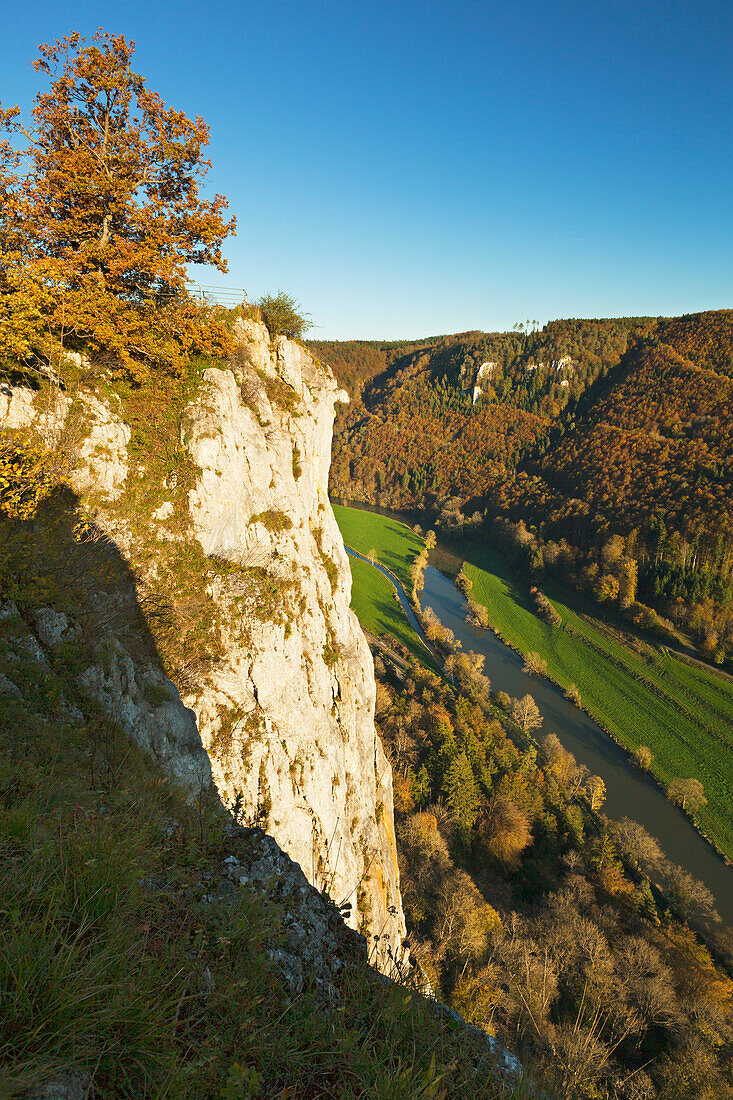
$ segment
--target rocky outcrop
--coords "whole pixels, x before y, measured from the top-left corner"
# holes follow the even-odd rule
[[[76,642],[89,643],[85,650],[87,665],[75,676],[76,699],[67,701],[57,684],[58,699],[54,709],[44,720],[77,725],[84,720],[84,706],[92,699],[141,749],[155,758],[164,775],[193,800],[211,785],[211,766],[199,734],[193,712],[184,706],[173,682],[152,664],[133,660],[118,640],[110,635],[101,642],[90,643],[79,624],[71,623],[66,615],[49,607],[41,606],[24,618],[13,601],[0,602],[0,692],[15,697],[32,710],[32,702],[17,685],[53,678],[54,652],[59,646]]]
[[[204,551],[239,566],[244,570],[217,582],[214,595],[223,612],[225,657],[212,671],[204,688],[185,699],[195,711],[220,795],[247,820],[263,824],[315,885],[352,908],[351,923],[372,935],[372,952],[383,968],[399,950],[404,930],[393,827],[391,772],[374,727],[374,679],[370,651],[349,605],[351,581],[347,558],[326,493],[335,400],[343,400],[330,371],[314,362],[301,346],[282,337],[271,343],[263,325],[244,321],[239,330],[241,354],[232,369],[207,369],[204,389],[187,410],[181,433],[186,447],[201,473],[188,498],[194,529]]]
[[[347,557],[326,493],[335,402],[346,399],[328,369],[315,362],[300,345],[281,337],[271,341],[265,326],[247,320],[238,324],[238,352],[227,367],[210,368],[180,421],[181,443],[187,456],[188,497],[170,499],[180,481],[174,473],[156,485],[144,455],[131,467],[126,450],[131,435],[119,399],[84,390],[71,398],[9,386],[0,392],[0,428],[31,428],[48,438],[65,422],[73,427],[77,464],[70,481],[88,515],[130,565],[131,591],[119,599],[99,652],[79,676],[79,689],[96,700],[142,748],[154,755],[167,775],[195,797],[212,775],[221,798],[240,822],[264,828],[302,869],[310,883],[343,906],[348,923],[368,935],[371,959],[387,972],[400,955],[404,929],[394,833],[391,772],[374,726],[374,679],[370,651],[349,605],[351,580]],[[160,596],[165,555],[184,539],[198,543],[207,595],[215,612],[216,654],[178,682],[184,698],[153,656],[129,645],[122,620],[148,585]],[[38,609],[28,644],[50,647],[73,640],[79,627],[52,607]],[[125,503],[133,481],[149,488],[150,515]]]
[[[131,437],[130,429],[123,421],[118,402],[111,403],[110,399],[101,402],[94,394],[85,394],[83,400],[86,424],[86,429],[79,447],[77,466],[72,478],[73,488],[80,494],[90,493],[102,494],[109,499],[116,499],[123,490],[128,472],[127,448]]]

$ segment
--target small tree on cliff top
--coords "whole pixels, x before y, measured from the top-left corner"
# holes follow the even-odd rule
[[[262,318],[272,337],[282,335],[294,339],[300,339],[312,326],[312,321],[310,315],[303,312],[298,302],[291,296],[281,289],[277,295],[265,295],[259,299],[258,304],[261,312]]]
[[[193,302],[186,291],[186,264],[210,264],[226,272],[221,246],[235,224],[222,218],[228,202],[220,195],[203,200],[199,187],[211,163],[201,155],[210,134],[205,122],[169,108],[130,67],[135,44],[99,31],[88,46],[78,34],[41,46],[34,68],[52,79],[50,90],[36,95],[32,125],[24,125],[17,107],[0,109],[0,127],[11,139],[0,142],[0,334],[13,355],[29,355],[42,331],[68,331],[97,350],[118,357],[135,373],[134,362],[161,362],[174,366],[191,349],[222,351],[228,340],[222,326]]]

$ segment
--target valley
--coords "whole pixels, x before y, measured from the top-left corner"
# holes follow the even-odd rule
[[[667,855],[707,884],[726,922],[733,923],[733,871],[624,750],[638,747],[632,733],[643,730],[645,744],[653,744],[674,775],[700,776],[711,796],[705,814],[699,813],[700,826],[730,852],[730,802],[726,784],[730,783],[730,709],[733,704],[733,684],[665,654],[661,647],[645,659],[594,622],[580,616],[552,592],[552,602],[573,632],[553,630],[532,611],[530,599],[494,552],[440,542],[433,553],[441,568],[427,567],[421,605],[431,607],[466,649],[482,654],[493,690],[519,697],[529,691],[539,706],[544,723],[536,736],[556,735],[567,750],[605,781],[606,795],[604,810],[612,817],[632,817],[657,838]],[[346,544],[365,554],[371,548],[402,579],[416,546],[415,533],[395,518],[335,505],[334,511]],[[488,608],[491,625],[501,637],[466,623],[466,600],[452,581],[465,559],[467,575],[475,580],[472,595]],[[535,650],[548,662],[548,671],[562,689],[577,684],[586,714],[566,698],[547,678],[524,673],[521,655]],[[354,576],[352,607],[372,622],[367,609],[377,599],[373,568],[365,564]],[[675,704],[688,706],[691,692],[699,702],[687,726]]]

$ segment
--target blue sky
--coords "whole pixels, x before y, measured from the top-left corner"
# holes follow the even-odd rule
[[[672,314],[733,305],[733,6],[729,0],[609,0],[441,2],[405,0],[262,0],[258,3],[86,3],[5,3],[0,55],[0,102],[29,106],[40,80],[28,63],[39,43],[76,31],[91,35],[98,26],[136,40],[135,67],[170,105],[205,118],[211,127],[211,188],[226,194],[238,221],[237,237],[227,244],[230,274],[205,273],[201,281],[246,288],[252,297],[284,287],[313,315],[320,338],[404,338],[470,329],[507,329],[517,320],[632,314]]]

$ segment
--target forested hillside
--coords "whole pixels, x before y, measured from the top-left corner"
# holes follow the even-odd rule
[[[458,690],[414,663],[406,678],[386,660],[376,659],[378,721],[395,773],[396,823],[402,887],[412,949],[442,997],[467,1018],[517,1050],[552,1096],[589,1100],[722,1100],[730,1095],[730,980],[690,928],[706,922],[704,888],[665,858],[655,840],[631,819],[614,823],[595,811],[602,799],[603,781],[586,774],[554,735],[540,736],[529,695],[506,714],[509,697],[493,693],[469,653],[454,662]],[[726,953],[724,932],[718,942],[722,960]]]
[[[350,389],[353,404],[342,418],[332,477],[335,488],[349,484],[352,495],[376,502],[375,494],[386,492],[395,507],[440,506],[447,497],[456,496],[463,507],[474,498],[483,501],[493,485],[515,470],[523,458],[546,448],[550,430],[595,381],[617,366],[630,343],[654,326],[646,319],[621,319],[608,321],[557,321],[542,330],[487,334],[475,332],[434,339],[413,347],[354,343],[310,345],[331,363],[342,383]],[[378,372],[378,358],[385,364]]]
[[[554,570],[602,602],[611,602],[648,626],[665,629],[658,616],[636,602],[637,591],[666,618],[691,630],[710,655],[722,663],[733,650],[733,618],[729,612],[733,558],[733,445],[731,421],[733,398],[733,311],[725,310],[669,319],[556,320],[543,329],[447,337],[400,355],[392,344],[390,363],[376,376],[374,357],[357,367],[357,345],[338,345],[331,364],[350,363],[342,381],[359,378],[353,401],[338,423],[331,483],[334,494],[401,509],[426,510],[431,520],[449,528],[494,533],[493,521],[498,517],[522,528],[502,529],[501,539],[535,575]]]
[[[365,385],[388,368],[392,362],[405,356],[416,350],[425,348],[440,342],[445,337],[429,337],[424,340],[391,342],[358,340],[343,342],[310,340],[306,342],[313,355],[327,362],[332,366],[340,381],[350,394],[356,396],[360,395]]]

